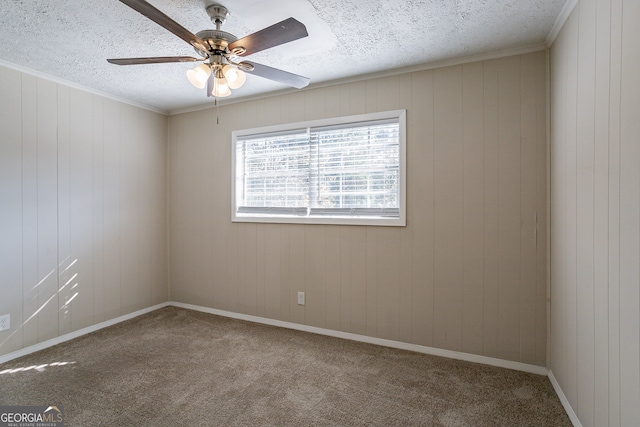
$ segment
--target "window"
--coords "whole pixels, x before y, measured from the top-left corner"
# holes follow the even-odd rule
[[[232,221],[332,224],[405,225],[405,110],[392,111],[239,131],[233,131],[233,166]]]

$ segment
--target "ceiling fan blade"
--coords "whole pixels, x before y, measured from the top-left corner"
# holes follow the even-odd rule
[[[305,25],[293,18],[289,18],[278,23],[246,36],[228,45],[229,50],[239,56],[245,56],[308,36]],[[245,52],[239,53],[233,52],[235,48],[243,47]]]
[[[185,28],[144,0],[119,0],[123,3],[150,19],[198,49],[207,52],[208,50],[206,43],[197,36]]]
[[[250,72],[247,68],[239,67],[246,72],[254,75],[268,79],[294,87],[300,89],[307,86],[311,82],[309,78],[298,75],[250,61],[244,61],[239,64],[247,64],[254,67]]]
[[[187,56],[176,56],[174,57],[157,57],[135,58],[130,58],[108,59],[106,60],[110,63],[118,65],[128,65],[149,64],[162,63],[185,62],[192,62],[201,61],[203,60]]]

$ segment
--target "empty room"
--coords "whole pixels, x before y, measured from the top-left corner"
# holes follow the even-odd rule
[[[640,424],[640,11],[638,0],[411,0],[407,1],[237,0],[4,0],[0,8],[0,425],[79,426],[348,426],[636,426]]]

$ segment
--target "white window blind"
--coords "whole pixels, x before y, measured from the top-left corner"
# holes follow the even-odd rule
[[[309,139],[307,130],[300,130],[289,133],[283,133],[256,135],[237,141],[237,159],[241,160],[238,166],[242,181],[241,200],[239,206],[239,213],[277,213],[281,214],[292,213],[301,214],[303,207],[305,212],[308,205],[310,160],[309,155]]]
[[[372,223],[367,218],[380,225],[396,220],[393,225],[404,225],[397,222],[402,218],[403,150],[404,116],[396,112],[392,116],[370,119],[371,115],[340,119],[333,123],[327,120],[310,123],[303,127],[270,131],[234,133],[235,155],[234,220],[251,219],[261,221],[289,222],[287,218],[312,219],[314,223],[345,223],[339,219],[358,218],[363,223]]]
[[[310,142],[311,160],[310,213],[328,215],[349,213],[349,214],[382,216],[383,211],[388,216],[397,215],[399,210],[399,124],[397,119],[388,119],[379,121],[318,128],[312,128],[310,132]]]

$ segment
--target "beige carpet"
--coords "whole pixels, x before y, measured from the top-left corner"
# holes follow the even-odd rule
[[[413,426],[571,426],[570,422],[546,377],[252,323],[172,307],[168,307],[10,362],[0,366],[0,405],[63,405],[68,426]]]

